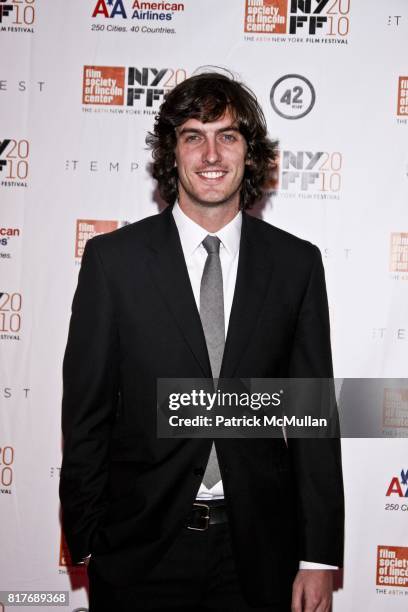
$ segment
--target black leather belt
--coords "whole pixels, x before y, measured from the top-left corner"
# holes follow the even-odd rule
[[[195,502],[189,515],[186,522],[185,527],[192,530],[203,531],[207,530],[210,525],[225,523],[228,519],[226,511],[226,506],[224,500],[216,500],[212,502],[210,499],[207,503]]]

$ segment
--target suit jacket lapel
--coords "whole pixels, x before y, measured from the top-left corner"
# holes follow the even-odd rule
[[[211,369],[204,335],[201,323],[184,258],[177,228],[173,218],[171,207],[167,207],[159,217],[156,230],[151,237],[151,247],[153,254],[151,261],[151,269],[153,278],[169,309],[172,313],[181,332],[200,366],[204,377],[211,378]]]
[[[221,376],[225,378],[233,377],[252,334],[254,328],[258,321],[260,311],[266,297],[271,275],[272,264],[270,254],[270,244],[263,239],[263,234],[257,226],[257,221],[243,212],[243,218],[237,276],[222,365]]]

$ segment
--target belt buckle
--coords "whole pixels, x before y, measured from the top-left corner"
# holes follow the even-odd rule
[[[210,514],[210,506],[205,504],[197,503],[193,503],[193,507],[203,508],[207,510],[207,513],[204,517],[203,515],[199,517],[200,519],[205,521],[205,525],[202,527],[193,527],[189,525],[187,525],[187,529],[195,530],[199,531],[203,531],[207,530],[209,526]]]

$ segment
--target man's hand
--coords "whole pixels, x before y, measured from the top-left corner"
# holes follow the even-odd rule
[[[312,569],[308,570],[299,570],[293,583],[291,612],[330,612],[332,602],[333,580],[333,574],[332,570],[323,570]]]

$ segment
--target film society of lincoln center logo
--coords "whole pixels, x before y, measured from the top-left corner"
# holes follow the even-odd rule
[[[318,42],[330,42],[340,44],[347,44],[347,38],[350,28],[350,8],[351,0],[245,0],[245,20],[244,31],[249,34],[267,34],[296,36],[305,35],[306,39],[300,39],[299,42],[313,43]]]
[[[384,388],[383,405],[383,427],[386,428],[397,429],[401,428],[406,429],[408,426],[408,389],[404,388]]]
[[[138,106],[144,109],[152,109],[162,102],[166,93],[179,83],[186,79],[186,71],[182,69],[142,67],[141,68],[129,67],[84,66],[82,101],[83,105],[98,105],[131,107]]]
[[[13,446],[0,446],[0,495],[12,495],[13,475],[14,450]]]
[[[377,586],[384,587],[408,587],[408,547],[380,545],[377,548],[377,561],[376,582]]]
[[[400,273],[408,273],[408,232],[391,232],[390,259],[390,271]],[[403,276],[400,278],[408,279],[408,276]]]
[[[105,220],[85,220],[81,219],[76,222],[75,256],[76,259],[81,259],[83,254],[86,243],[89,239],[101,234],[107,233],[129,224],[129,221]]]
[[[400,76],[398,80],[398,93],[397,114],[399,116],[408,117],[408,76]]]
[[[36,0],[0,0],[0,32],[8,31],[13,32],[26,32],[33,33],[34,31],[33,25],[35,21],[35,6]]]
[[[29,173],[29,155],[30,149],[29,142],[25,139],[20,140],[12,139],[3,139],[0,143],[0,187],[27,187],[27,181]]]
[[[275,174],[273,184],[266,187],[276,191],[278,196],[291,198],[293,197],[327,199],[340,199],[343,158],[341,152],[332,152],[301,150],[280,150],[277,162],[277,170]]]
[[[59,566],[62,567],[69,567],[73,565],[72,562],[68,547],[66,543],[66,542],[63,531],[61,529],[60,541],[59,562]]]
[[[59,574],[79,575],[80,576],[86,574],[86,565],[78,565],[73,563],[63,531],[61,528],[60,536],[59,553],[58,557]],[[82,610],[82,608],[78,608],[77,610]],[[84,610],[87,612],[87,609]]]

